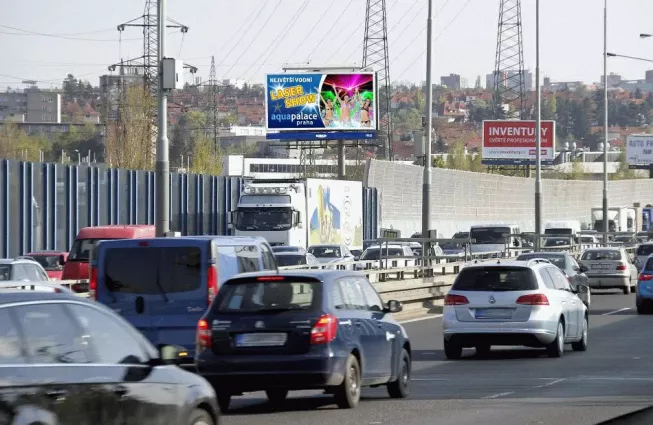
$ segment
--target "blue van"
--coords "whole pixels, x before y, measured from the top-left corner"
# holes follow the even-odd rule
[[[200,236],[196,237],[173,237],[103,241],[98,244],[91,266],[89,287],[90,297],[106,305],[124,317],[155,345],[163,343],[178,345],[187,349],[190,364],[194,356],[196,325],[216,295],[222,283],[240,273],[279,269],[269,244],[261,237]]]

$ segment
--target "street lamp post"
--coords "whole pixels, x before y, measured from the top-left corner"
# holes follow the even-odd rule
[[[607,61],[608,57],[607,44],[607,0],[604,0],[604,133],[603,156],[603,201],[602,205],[603,215],[603,221],[602,219],[604,237],[603,240],[605,246],[608,246],[608,234],[609,230],[608,209],[608,140],[609,136],[608,119],[608,84]]]
[[[427,34],[426,79],[426,97],[425,101],[426,107],[426,125],[424,137],[424,154],[425,158],[423,174],[422,216],[422,238],[428,238],[430,229],[431,205],[431,187],[432,169],[431,156],[432,134],[432,121],[433,117],[432,106],[432,12],[432,0],[428,0]],[[425,260],[430,254],[430,245],[427,241],[424,245],[423,251]]]
[[[539,7],[540,1],[536,0],[536,68],[535,72],[536,86],[536,168],[535,191],[535,234],[540,236],[541,232],[541,146],[541,99],[540,76],[540,18]],[[536,236],[536,244],[535,248],[539,250],[540,242],[540,238]]]

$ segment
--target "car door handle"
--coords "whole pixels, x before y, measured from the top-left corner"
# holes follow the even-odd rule
[[[50,390],[45,393],[47,397],[57,400],[61,400],[65,398],[69,392],[63,389],[52,389],[54,390]]]
[[[119,397],[123,397],[128,393],[128,389],[126,387],[122,386],[117,386],[113,391],[114,394]]]

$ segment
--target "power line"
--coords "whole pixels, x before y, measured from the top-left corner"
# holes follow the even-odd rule
[[[246,54],[259,35],[265,28],[269,22],[275,14],[275,12],[280,4],[282,0],[277,0],[277,1],[273,8],[273,12],[269,15],[263,24],[256,33],[252,39],[247,46],[243,49],[241,54],[235,61],[235,63],[238,63],[242,57]],[[223,79],[234,67],[235,66],[231,66],[223,75]]]
[[[50,35],[55,36],[74,36],[91,34],[114,31],[116,29],[114,28],[109,28],[105,29],[89,31],[74,33],[50,33]],[[15,31],[31,32],[30,30],[26,30],[21,28],[13,27],[1,24],[0,23],[0,27],[4,27],[10,29],[17,30]]]
[[[251,24],[245,27],[245,31],[241,35],[236,42],[232,43],[231,49],[223,56],[221,61],[215,65],[219,67],[239,45],[243,39],[248,33],[253,26],[254,22],[255,22],[265,9],[265,5],[261,5],[253,10],[253,12],[246,18],[246,22],[250,20]],[[233,36],[238,33],[234,32]],[[252,19],[252,15],[256,15],[253,17]],[[230,40],[234,39],[232,37]]]
[[[309,3],[309,0],[304,0],[303,4],[298,9],[288,22],[284,28],[277,34],[277,36],[266,50],[267,52],[263,60],[258,67],[254,72],[249,78],[251,80],[261,69],[267,62],[270,57],[277,49],[285,39],[287,37],[289,28],[295,21],[299,19],[306,9]],[[252,68],[255,64],[248,67],[244,73],[243,71],[243,76]]]
[[[27,36],[38,36],[69,40],[80,41],[105,42],[115,42],[119,40],[115,39],[100,39],[84,38],[71,36],[52,34],[44,33],[33,31],[26,30],[18,28],[5,25],[0,25],[0,27],[16,31],[20,31],[23,33],[4,32],[0,32],[1,33],[6,35]],[[123,39],[123,41],[141,40],[138,38],[133,38],[131,39]]]
[[[333,24],[328,26],[328,32],[322,37],[317,45],[309,54],[306,58],[304,62],[310,62],[311,57],[328,38],[328,33],[330,32],[332,27],[337,27],[337,25],[342,19],[351,6],[354,0],[350,0],[346,6]]]
[[[467,0],[459,11],[455,15],[452,19],[443,29],[432,41],[432,44],[439,39],[446,31],[456,20],[469,4],[473,0]],[[401,79],[402,76],[412,68],[415,64],[426,52],[427,48],[426,47],[404,70],[399,76],[394,79],[393,84]]]

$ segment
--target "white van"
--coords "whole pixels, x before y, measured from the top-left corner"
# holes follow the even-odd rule
[[[470,232],[470,250],[472,254],[479,254],[493,252],[498,252],[501,257],[506,254],[506,248],[513,249],[519,249],[523,248],[523,242],[520,235],[521,231],[517,225],[507,224],[490,224],[486,225],[476,225],[471,227]]]
[[[581,230],[581,225],[580,221],[574,220],[562,220],[560,221],[549,221],[545,223],[544,234],[554,236],[568,236],[573,237],[578,243],[577,238]]]

